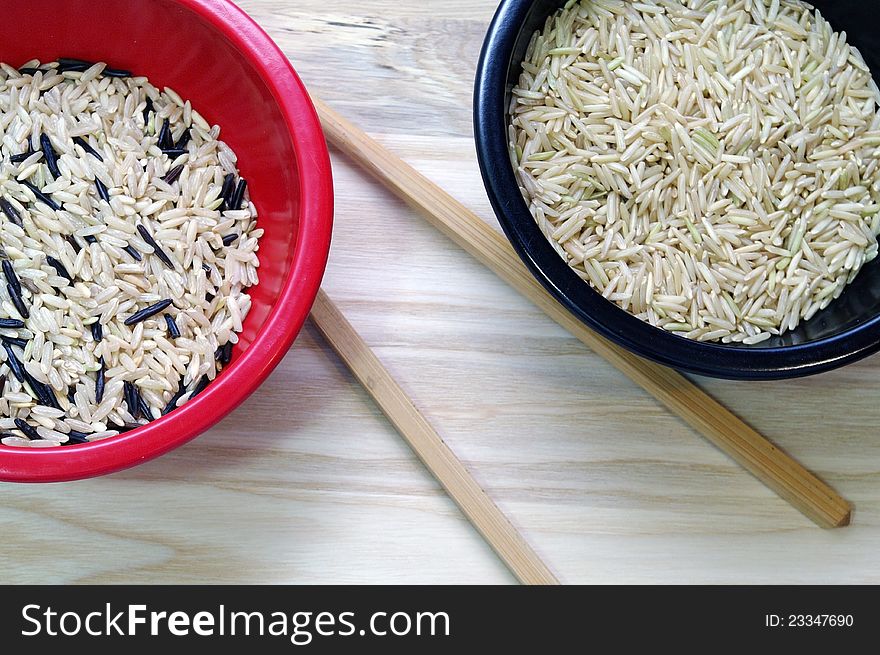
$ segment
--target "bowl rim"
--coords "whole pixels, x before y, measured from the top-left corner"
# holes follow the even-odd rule
[[[298,161],[310,163],[299,170],[300,220],[296,242],[310,247],[296,247],[289,273],[264,324],[247,350],[197,397],[172,413],[135,430],[98,442],[61,448],[31,449],[0,446],[0,481],[23,482],[60,482],[92,477],[122,470],[159,456],[191,440],[215,424],[241,404],[265,379],[286,354],[308,315],[319,289],[328,258],[333,220],[333,186],[329,154],[317,114],[306,89],[287,57],[258,24],[229,0],[170,0],[183,8],[191,11],[223,34],[260,77],[280,108]]]
[[[509,157],[506,98],[508,73],[518,38],[534,0],[501,0],[487,33],[480,55],[475,81],[473,122],[479,166],[491,205],[502,228],[519,256],[539,282],[578,319],[603,336],[638,355],[667,366],[709,377],[749,380],[785,379],[816,374],[854,362],[880,350],[880,315],[838,334],[801,344],[777,347],[746,346],[698,342],[675,335],[646,323],[604,298],[589,285],[582,281],[552,247],[536,224],[520,191]]]

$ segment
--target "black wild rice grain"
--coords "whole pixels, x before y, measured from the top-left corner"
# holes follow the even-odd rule
[[[128,245],[122,249],[131,256],[134,260],[138,262],[142,261],[142,254],[132,247],[133,246]]]
[[[180,378],[178,386],[178,391],[174,394],[165,407],[162,412],[162,416],[166,415],[177,408],[177,403],[186,393],[186,387],[183,382],[183,378]]]
[[[72,235],[65,235],[65,239],[73,248],[74,252],[78,254],[81,250],[81,246],[76,240],[76,238]]]
[[[40,382],[34,378],[24,368],[23,373],[26,379],[26,383],[30,386],[34,393],[38,398],[40,404],[58,409],[61,409],[54,392],[50,386]]]
[[[172,299],[165,299],[139,311],[132,315],[124,321],[124,325],[131,326],[143,321],[164,310],[172,304]]]
[[[100,363],[100,368],[97,373],[95,389],[96,401],[99,405],[103,399],[105,388],[105,372],[106,370],[105,361],[102,356],[99,361]]]
[[[95,342],[101,342],[103,338],[103,328],[99,320],[91,324],[90,329],[92,337]]]
[[[4,344],[8,343],[10,345],[19,347],[23,350],[27,346],[28,340],[24,339],[12,337],[8,337],[0,335],[0,340],[2,340]]]
[[[186,128],[178,140],[173,147],[176,150],[185,150],[192,137],[190,129]]]
[[[154,250],[156,255],[165,265],[171,269],[174,269],[174,265],[172,261],[162,248],[158,245],[144,225],[138,225],[137,229],[146,243],[148,243]]]
[[[40,383],[36,381],[33,377],[28,375],[26,383],[33,391],[34,395],[37,395],[37,404],[44,406],[52,406],[49,396],[45,395],[45,390],[41,387]]]
[[[135,419],[140,414],[149,420],[153,420],[152,415],[149,411],[143,399],[137,386],[131,383],[130,389],[131,399],[134,403],[137,411],[130,412]]]
[[[94,62],[90,62],[86,60],[71,58],[60,58],[57,60],[58,64],[57,70],[60,72],[72,71],[79,72],[83,72],[94,65]]]
[[[50,138],[45,134],[41,134],[40,139],[41,148],[43,152],[44,158],[51,174],[54,178],[58,178],[61,174],[57,162],[57,155],[52,146]]]
[[[14,290],[17,295],[21,296],[22,287],[11,261],[4,259],[2,262],[2,271],[8,283]]]
[[[68,400],[72,405],[75,404],[75,396],[76,390],[74,386],[69,386],[68,390],[66,395]]]
[[[38,188],[30,182],[26,180],[20,182],[33,192],[37,200],[41,201],[52,209],[58,211],[60,207],[49,195],[45,194]]]
[[[180,176],[183,171],[183,165],[178,165],[169,170],[166,174],[162,179],[164,181],[168,184],[173,184]]]
[[[222,240],[224,246],[229,246],[235,242],[239,238],[239,234],[234,233],[225,236]]]
[[[71,72],[84,72],[90,67],[84,64],[68,63],[70,64],[63,64],[59,65],[56,69],[58,73]]]
[[[215,356],[216,360],[222,365],[224,366],[230,363],[232,355],[233,346],[232,342],[228,342],[217,349]]]
[[[227,342],[222,348],[223,351],[221,360],[221,364],[226,365],[230,363],[232,358],[233,344],[232,342]]]
[[[16,319],[0,318],[0,329],[20,329],[26,326],[23,321]]]
[[[202,263],[201,268],[202,266],[203,272],[204,270],[207,275],[210,275],[212,271],[211,266],[205,263]]]
[[[95,236],[91,235],[85,235],[87,236],[83,237],[86,243],[90,245],[98,242]]]
[[[130,381],[124,381],[124,400],[129,413],[132,417],[136,418],[138,412],[137,393],[135,387]]]
[[[163,410],[162,415],[164,416],[168,414],[173,410],[177,409],[177,404],[181,397],[184,395],[185,389],[182,389],[177,392],[169,401]]]
[[[28,439],[33,440],[42,440],[42,438],[37,432],[35,428],[34,428],[25,421],[19,418],[15,418],[14,421],[16,426]]]
[[[224,181],[221,190],[221,197],[223,198],[223,202],[220,207],[221,213],[229,208],[232,196],[235,190],[235,178],[234,174],[228,174],[224,177]]]
[[[22,366],[12,348],[12,345],[5,339],[3,339],[3,346],[6,352],[7,358],[7,365],[13,374],[20,383],[24,384],[26,380]]]
[[[65,278],[72,284],[73,282],[72,276],[70,274],[64,266],[62,262],[51,256],[47,256],[46,259],[48,265],[54,269],[59,276]]]
[[[29,311],[25,303],[23,298],[20,294],[20,287],[17,293],[11,284],[7,284],[7,290],[14,306],[18,312],[24,319],[28,319],[30,315]]]
[[[138,407],[143,418],[144,418],[148,421],[152,421],[156,419],[155,418],[152,413],[149,407],[141,395],[138,392]]]
[[[77,445],[81,444],[90,443],[86,434],[78,431],[71,430],[68,434],[68,440],[64,445]]]
[[[95,180],[95,185],[97,189],[98,194],[101,199],[108,203],[110,202],[109,192],[105,184],[101,180],[96,177]]]
[[[103,76],[114,78],[125,78],[132,77],[132,72],[128,70],[123,69],[109,68],[105,68],[102,73]]]
[[[51,386],[47,385],[43,385],[46,390],[48,396],[49,404],[53,408],[61,410],[61,406]]]
[[[164,317],[169,335],[173,339],[179,338],[181,335],[179,328],[176,323],[176,322],[172,316],[168,314],[165,314]]]
[[[26,152],[10,156],[10,163],[17,164],[21,163],[34,154],[33,150],[29,148]]]
[[[22,218],[19,212],[11,202],[4,197],[0,197],[0,208],[5,215],[15,224],[19,227],[23,226]]]
[[[102,155],[89,144],[84,138],[78,136],[73,138],[73,142],[80,146],[87,154],[90,154],[96,158],[100,161],[104,162]]]
[[[247,187],[247,183],[244,178],[240,178],[237,186],[229,204],[229,209],[233,210],[237,210],[241,209],[245,191]]]
[[[143,116],[145,125],[149,124],[149,114],[154,111],[154,107],[152,99],[148,97],[145,102],[145,108],[143,111]]]
[[[23,75],[34,75],[38,72],[42,72],[41,69],[33,67],[24,67],[17,70]]]
[[[170,121],[166,117],[158,133],[157,140],[157,144],[162,151],[173,147],[173,144],[170,129]]]

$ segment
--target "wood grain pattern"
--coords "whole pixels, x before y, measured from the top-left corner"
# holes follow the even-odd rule
[[[520,582],[532,585],[555,585],[559,583],[555,576],[505,517],[389,373],[324,291],[319,291],[310,317],[327,341],[431,473]]]
[[[328,139],[457,244],[509,284],[587,346],[644,389],[756,477],[822,528],[846,527],[851,521],[851,506],[839,494],[678,372],[640,358],[608,341],[582,324],[548,294],[520,262],[509,243],[466,207],[371,138],[315,96],[313,100]]]
[[[844,530],[820,531],[596,355],[346,160],[333,155],[337,205],[334,241],[325,287],[378,356],[504,512],[563,582],[598,583],[851,583],[880,582],[880,437],[877,430],[880,357],[804,381],[752,383],[694,380],[855,503],[854,523]],[[511,576],[311,327],[307,328],[278,369],[250,400],[218,426],[189,445],[144,466],[98,480],[49,486],[0,485],[2,582],[314,582],[513,583]],[[495,0],[361,0],[238,0],[286,51],[309,88],[496,228],[479,176],[471,137],[470,98],[476,58]]]

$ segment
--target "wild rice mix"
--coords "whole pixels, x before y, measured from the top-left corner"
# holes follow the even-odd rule
[[[880,229],[879,92],[861,55],[809,5],[798,0],[585,0],[568,2],[531,40],[511,106],[510,151],[523,193],[541,230],[576,273],[605,297],[649,323],[690,339],[754,344],[796,327],[832,302],[877,253]]]
[[[236,168],[236,156],[207,122],[172,89],[158,90],[144,78],[97,63],[65,59],[46,65],[34,60],[18,70],[0,63],[0,315],[0,437],[4,445],[44,447],[83,443],[116,435],[167,414],[203,390],[229,358],[252,302],[245,290],[258,282],[256,213]]]

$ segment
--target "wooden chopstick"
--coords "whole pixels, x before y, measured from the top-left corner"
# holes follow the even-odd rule
[[[322,289],[318,295],[311,313],[312,320],[329,344],[340,357],[414,451],[470,521],[522,584],[544,585],[559,584],[552,572],[525,541],[424,417],[340,311]]]
[[[550,296],[525,268],[505,238],[466,207],[318,99],[312,96],[329,141],[368,171],[398,196],[423,214],[428,221],[526,297],[595,352],[610,362],[769,487],[821,527],[829,528],[849,525],[851,506],[830,487],[678,372],[633,355],[590,330]]]

